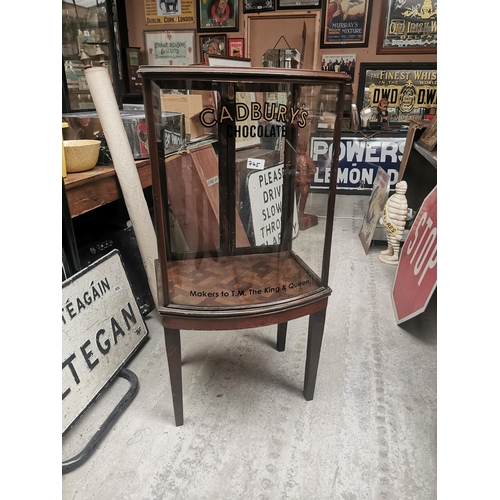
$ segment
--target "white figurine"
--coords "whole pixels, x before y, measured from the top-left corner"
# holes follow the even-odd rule
[[[406,181],[401,181],[396,184],[396,193],[389,198],[384,206],[383,215],[380,222],[385,226],[388,243],[388,249],[381,252],[378,258],[383,262],[390,264],[397,265],[399,261],[399,257],[400,243],[402,239],[407,217],[408,206],[405,194],[407,190],[407,185]]]

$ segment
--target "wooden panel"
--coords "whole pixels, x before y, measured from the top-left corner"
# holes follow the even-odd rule
[[[166,158],[167,186],[170,205],[188,246],[191,251],[202,251],[218,249],[220,245],[219,210],[219,200],[218,159],[211,145],[205,145],[182,154]],[[238,246],[249,246],[249,242],[239,216],[236,216],[236,237]]]

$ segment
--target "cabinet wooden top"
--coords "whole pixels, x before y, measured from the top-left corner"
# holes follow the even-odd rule
[[[325,71],[308,70],[284,68],[227,67],[213,67],[201,65],[194,66],[140,66],[137,72],[141,76],[149,78],[166,80],[184,78],[184,79],[209,80],[215,79],[220,81],[233,82],[248,81],[249,78],[258,82],[280,83],[284,82],[295,83],[327,84],[338,83],[346,83],[351,82],[351,78],[348,74]]]

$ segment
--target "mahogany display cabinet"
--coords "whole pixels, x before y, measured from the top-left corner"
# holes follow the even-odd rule
[[[245,68],[196,66],[176,67],[142,66],[138,71],[142,79],[150,155],[158,255],[156,265],[158,289],[158,310],[163,322],[176,426],[183,424],[180,330],[230,330],[277,324],[277,350],[284,351],[288,321],[309,315],[309,326],[303,395],[307,401],[313,399],[328,299],[331,293],[328,283],[343,102],[346,83],[351,80],[347,75],[329,72],[276,68]],[[310,184],[316,174],[315,158],[321,154],[331,157],[330,188],[319,193],[310,191]],[[311,135],[319,129],[334,139],[328,151],[311,151]],[[171,119],[178,112],[180,120]]]

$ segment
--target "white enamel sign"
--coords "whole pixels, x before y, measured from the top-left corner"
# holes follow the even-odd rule
[[[277,165],[258,172],[254,172],[248,175],[247,181],[255,243],[256,246],[280,244],[281,234],[282,198],[284,169],[283,162]],[[296,237],[298,233],[298,220],[296,204],[294,198],[294,205],[292,237]]]
[[[64,434],[78,417],[100,394],[147,338],[148,332],[133,294],[118,250],[114,250],[105,256],[64,282],[62,286],[62,430]]]

